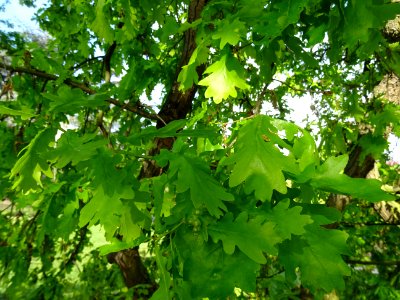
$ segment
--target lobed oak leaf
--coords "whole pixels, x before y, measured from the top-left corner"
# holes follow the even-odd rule
[[[233,59],[229,59],[228,55],[224,55],[220,60],[214,63],[205,70],[204,74],[211,74],[201,80],[200,80],[198,84],[203,86],[207,86],[205,94],[206,97],[211,98],[211,96],[216,104],[220,103],[224,99],[226,99],[230,96],[237,97],[237,93],[236,88],[244,89],[248,89],[250,87],[243,78],[239,75],[242,71],[241,66]]]
[[[249,219],[247,212],[243,212],[233,221],[233,215],[229,213],[217,223],[208,227],[208,232],[215,242],[222,241],[224,251],[228,254],[233,254],[236,246],[246,255],[254,261],[261,264],[267,262],[263,252],[267,252],[270,254],[277,254],[276,244],[282,241],[282,239],[277,233],[275,229],[275,223],[269,222],[265,222],[265,218],[261,217]]]

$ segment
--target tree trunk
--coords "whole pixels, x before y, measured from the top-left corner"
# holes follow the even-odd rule
[[[194,96],[198,88],[195,86],[184,92],[179,90],[178,75],[182,67],[188,63],[196,47],[195,39],[196,35],[195,29],[190,28],[184,34],[184,42],[181,61],[178,65],[173,84],[159,113],[160,120],[157,123],[157,127],[160,128],[172,121],[185,118],[191,110]],[[145,267],[142,262],[138,250],[138,246],[132,249],[128,249],[115,253],[109,254],[109,261],[118,264],[123,274],[127,287],[132,287],[139,284],[148,284],[152,287],[149,292],[154,292],[156,284],[151,279]],[[191,23],[199,18],[208,0],[192,0],[189,5],[188,12],[188,22]],[[148,178],[160,175],[162,170],[153,160],[144,162],[139,178]],[[154,142],[155,146],[151,150],[149,154],[152,156],[158,154],[161,149],[171,149],[174,141],[174,138],[157,138]],[[204,70],[204,66],[200,66],[197,71],[200,77]]]

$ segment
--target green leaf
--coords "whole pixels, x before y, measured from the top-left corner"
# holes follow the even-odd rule
[[[330,174],[335,175],[343,173],[345,167],[346,167],[348,160],[348,155],[344,154],[346,155],[342,155],[335,157],[329,157],[318,169],[318,173],[323,174]]]
[[[177,131],[179,131],[185,127],[187,121],[184,119],[180,119],[182,120],[175,120],[169,123],[165,126],[159,129],[155,127],[148,127],[143,130],[139,133],[137,134],[133,134],[129,139],[132,143],[137,143],[137,141],[142,140],[146,141],[152,139],[156,137],[173,137],[178,135]]]
[[[292,234],[297,235],[301,235],[306,232],[304,226],[313,222],[310,216],[301,214],[303,208],[299,206],[294,206],[289,209],[290,202],[287,198],[286,200],[280,201],[273,209],[269,210],[265,213],[265,219],[272,223],[276,224],[274,230],[283,240],[291,238]]]
[[[317,148],[314,140],[310,133],[306,130],[299,127],[293,123],[289,122],[279,119],[272,119],[271,122],[276,129],[285,131],[286,139],[293,144],[293,148],[286,148],[293,153],[297,160],[299,168],[301,171],[310,166],[319,164],[320,160],[318,154]],[[284,145],[281,147],[285,148]]]
[[[176,34],[179,28],[179,25],[176,20],[175,17],[166,15],[168,16],[165,17],[165,22],[160,30],[161,31],[161,35],[160,38],[161,42],[167,42],[171,35],[172,36]]]
[[[100,148],[96,156],[88,162],[90,175],[92,179],[91,185],[96,189],[100,186],[104,186],[104,192],[108,195],[112,196],[117,192],[123,199],[132,199],[135,195],[133,188],[138,185],[136,179],[132,176],[130,172],[135,172],[130,167],[134,168],[134,165],[123,168],[116,167],[121,163],[122,157],[119,155],[112,155],[104,149]]]
[[[230,255],[226,254],[220,245],[211,242],[205,243],[202,238],[193,234],[190,230],[182,229],[177,234],[173,241],[175,247],[183,259],[183,277],[189,288],[191,299],[196,299],[206,297],[213,299],[224,299],[233,294],[235,286],[247,292],[255,291],[256,287],[256,275],[260,265],[250,259],[239,251],[237,251]],[[240,265],[240,272],[237,270]]]
[[[202,23],[202,18],[198,18],[198,19],[194,21],[191,23],[186,22],[181,25],[179,29],[179,32],[182,33],[189,29],[197,27],[198,25]]]
[[[50,73],[63,74],[65,73],[65,70],[63,66],[58,63],[54,60],[48,57],[47,53],[45,53],[44,49],[35,49],[35,50],[31,52],[32,58],[31,65],[36,68],[43,71]]]
[[[218,29],[216,33],[211,37],[214,39],[220,39],[220,49],[223,49],[226,44],[228,43],[233,46],[234,46],[241,40],[241,36],[243,32],[245,32],[246,28],[245,27],[245,23],[241,22],[239,19],[235,18],[233,21],[229,19],[224,19],[218,23],[217,27]]]
[[[197,67],[202,64],[206,62],[209,54],[209,49],[202,44],[200,44],[193,52],[188,64],[182,67],[182,69],[178,76],[178,81],[180,84],[179,89],[184,91],[192,87],[193,85],[198,83],[198,78]]]
[[[316,170],[315,176],[311,179],[310,184],[315,188],[339,194],[351,195],[353,197],[363,199],[371,202],[384,201],[390,201],[395,200],[394,196],[387,193],[382,190],[380,181],[374,179],[352,178],[344,174],[340,174],[347,162],[348,157],[344,155],[335,158],[333,157],[328,158],[326,162]]]
[[[297,279],[296,268],[300,270],[301,281],[303,285],[310,288],[314,291],[321,289],[328,293],[335,289],[343,290],[345,284],[343,276],[350,276],[350,270],[340,255],[349,253],[346,245],[347,233],[336,230],[331,230],[325,229],[316,224],[306,226],[306,233],[302,236],[294,236],[291,240],[287,240],[280,245],[279,250],[279,260],[285,268],[286,278],[293,282]]]
[[[308,4],[309,0],[294,0],[288,1],[283,0],[279,1],[274,1],[268,8],[267,13],[263,15],[264,22],[256,22],[255,27],[256,31],[262,33],[263,37],[266,41],[268,47],[269,42],[274,40],[276,37],[280,36],[285,29],[291,24],[293,24],[299,21],[301,13],[304,9],[307,4]]]
[[[324,38],[326,34],[327,29],[327,25],[326,24],[322,24],[320,25],[315,27],[311,27],[307,33],[307,34],[309,37],[308,43],[307,46],[310,47],[311,47],[323,41]]]
[[[137,209],[136,205],[132,201],[128,204],[124,204],[122,200],[125,196],[123,195],[115,193],[111,196],[106,193],[102,186],[94,191],[92,199],[81,209],[79,221],[79,226],[83,227],[87,224],[92,226],[98,223],[104,227],[107,240],[111,241],[114,235],[117,231],[123,237],[123,241],[129,244],[140,237],[142,232],[142,229],[147,222],[147,218],[142,212]]]
[[[307,4],[308,4],[309,0],[292,0],[290,1],[277,1],[275,5],[274,3],[274,8],[278,10],[279,14],[279,16],[277,20],[277,23],[282,27],[280,28],[284,28],[290,24],[296,23],[299,20],[301,12],[303,11]]]
[[[370,202],[389,201],[393,201],[397,198],[395,196],[387,193],[381,189],[381,181],[374,179],[352,178],[346,175],[342,174],[333,175],[333,176],[323,174],[318,176],[311,181],[311,185],[315,188],[334,193],[341,194],[349,195],[353,197],[366,200]]]
[[[160,155],[157,159],[165,159],[169,160],[170,164],[168,176],[171,178],[177,173],[176,188],[178,193],[182,193],[190,189],[190,197],[193,204],[196,209],[205,206],[210,214],[216,217],[222,216],[222,211],[228,210],[222,201],[233,201],[233,196],[224,189],[210,174],[208,166],[203,163],[200,159],[193,157],[189,157],[184,154],[173,153],[162,151]]]
[[[281,193],[285,194],[287,190],[285,178],[283,174],[283,170],[292,170],[294,165],[294,160],[290,157],[282,154],[274,144],[282,142],[275,132],[277,131],[272,125],[269,118],[265,116],[259,116],[250,120],[240,129],[234,152],[223,164],[235,164],[229,179],[229,184],[232,188],[244,182],[245,192],[248,194],[255,190],[255,196],[261,200],[270,200],[274,189]]]
[[[31,109],[25,108],[22,110],[16,110],[0,105],[0,114],[15,116],[20,116],[22,120],[26,120],[36,116],[32,111]]]
[[[83,226],[87,224],[91,226],[99,223],[104,227],[107,240],[112,240],[112,238],[117,231],[123,236],[123,240],[127,242],[132,242],[140,237],[142,228],[147,228],[150,221],[148,216],[143,211],[138,209],[137,204],[134,200],[138,196],[138,192],[134,192],[133,188],[138,188],[138,184],[132,176],[128,167],[122,168],[117,168],[117,164],[121,161],[119,156],[112,156],[108,153],[103,151],[97,154],[97,156],[91,160],[90,170],[90,174],[92,178],[91,186],[93,189],[93,196],[80,212],[79,226]]]
[[[105,94],[96,94],[88,96],[84,94],[82,90],[76,88],[72,89],[64,85],[59,88],[56,95],[54,95],[49,93],[41,94],[46,98],[52,101],[50,104],[50,111],[54,113],[76,113],[81,111],[82,107],[97,108],[106,104],[105,100],[109,97]]]
[[[384,152],[388,147],[388,143],[387,139],[383,136],[378,136],[370,134],[365,134],[358,140],[358,144],[362,149],[362,153],[360,156],[360,161],[364,161],[367,155],[371,155],[375,160],[379,160],[379,159]]]
[[[194,64],[189,64],[191,65],[187,65],[183,66],[181,72],[179,73],[178,80],[180,83],[180,90],[186,90],[193,86],[193,84],[197,84],[198,82],[198,75],[196,70],[197,66]]]
[[[356,47],[358,42],[368,42],[371,37],[371,29],[381,29],[387,21],[396,17],[396,15],[400,13],[400,3],[375,4],[373,0],[353,0],[344,8],[344,28],[343,37],[350,48]],[[374,49],[368,49],[371,51]]]
[[[384,107],[382,111],[375,112],[370,119],[371,123],[375,125],[374,135],[378,135],[383,134],[387,131],[387,126],[392,126],[394,134],[400,136],[400,108],[398,105],[394,105],[388,102]]]
[[[103,189],[103,187],[99,187],[93,194],[92,199],[80,210],[79,226],[83,227],[88,224],[90,226],[94,225],[99,222],[104,227],[106,234],[107,240],[111,239],[119,227],[120,222],[120,218],[119,216],[123,210],[123,206],[118,194],[115,194],[112,196],[107,195]]]
[[[167,271],[166,266],[168,259],[164,257],[161,253],[158,245],[157,244],[154,248],[155,256],[160,275],[160,281],[158,290],[156,291],[150,299],[153,300],[162,300],[171,299],[169,289],[170,289],[171,281],[171,277],[169,272]]]
[[[96,134],[93,134],[81,136],[76,132],[71,130],[67,130],[69,131],[64,132],[60,138],[57,142],[56,149],[49,153],[49,161],[55,162],[55,166],[59,168],[64,168],[70,161],[74,166],[80,162],[85,161],[97,154],[97,149],[106,145],[107,141],[103,139],[97,140],[93,140],[96,138]]]
[[[133,245],[130,243],[125,242],[118,240],[115,238],[111,240],[113,240],[113,243],[107,244],[102,245],[98,247],[99,254],[103,256],[113,252],[116,252],[121,251],[125,249],[131,248]]]
[[[52,128],[48,128],[43,130],[37,134],[27,147],[26,147],[20,152],[24,152],[23,156],[19,158],[19,159],[10,172],[10,179],[15,178],[15,180],[12,188],[27,192],[30,190],[37,190],[39,186],[43,187],[41,180],[42,173],[49,177],[53,176],[51,168],[46,159],[46,153],[49,149],[48,145],[54,141],[56,130]]]
[[[319,62],[310,54],[303,49],[303,47],[302,43],[300,39],[296,37],[289,37],[286,41],[286,43],[290,49],[294,52],[295,55],[303,60],[309,67],[314,68],[318,68],[319,66]]]
[[[106,0],[98,0],[95,8],[96,16],[95,20],[93,22],[90,27],[100,38],[100,39],[104,39],[105,42],[110,44],[112,43],[114,39],[114,35],[113,31],[110,26],[109,27],[110,22],[104,12],[106,10],[105,6],[106,4]]]
[[[120,213],[121,217],[120,218],[120,223],[119,234],[123,236],[124,240],[129,243],[139,238],[142,232],[139,224],[142,224],[142,227],[144,227],[145,215],[140,211],[139,211],[134,203],[126,203]]]
[[[266,262],[264,252],[271,254],[276,254],[278,249],[274,248],[276,244],[282,241],[282,239],[277,233],[274,228],[275,224],[271,222],[265,222],[265,219],[259,217],[249,220],[247,212],[242,212],[234,221],[231,213],[226,214],[217,224],[208,226],[208,232],[215,242],[222,241],[224,250],[227,254],[233,254],[236,246],[247,256],[256,262],[262,264]]]
[[[236,87],[242,89],[248,89],[250,86],[246,82],[241,76],[242,68],[236,59],[232,58],[225,54],[220,60],[214,63],[205,70],[204,74],[211,74],[201,80],[198,84],[203,86],[207,86],[205,94],[206,97],[212,97],[215,103],[220,103],[224,99],[226,99],[230,96],[237,97]]]

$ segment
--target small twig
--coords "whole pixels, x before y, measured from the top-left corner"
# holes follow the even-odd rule
[[[272,79],[275,81],[279,82],[283,84],[289,88],[295,91],[305,93],[319,93],[325,95],[332,95],[333,93],[332,91],[328,90],[318,90],[304,89],[300,89],[292,86],[285,81],[284,81],[277,79]]]
[[[213,124],[218,125],[225,126],[230,124],[239,123],[246,120],[251,119],[257,117],[254,115],[250,115],[252,116],[244,117],[239,119],[233,120],[226,122],[213,122]]]
[[[84,65],[95,60],[99,60],[104,58],[104,56],[97,56],[95,57],[89,58],[78,64],[74,66],[70,67],[70,70],[74,70],[79,69]]]
[[[29,230],[30,228],[34,223],[36,219],[37,219],[41,212],[39,209],[32,218],[22,225],[22,226],[19,233],[21,235],[26,231],[24,230]]]
[[[263,36],[257,39],[254,39],[254,40],[247,43],[239,47],[237,47],[237,50],[241,50],[249,46],[254,44],[255,42],[259,42],[263,40],[266,36],[266,35]]]
[[[85,134],[87,126],[89,121],[89,117],[90,111],[91,110],[87,109],[85,115],[84,125],[82,129],[82,133]]]
[[[7,210],[14,205],[12,204],[14,203],[11,203],[5,207],[4,208],[0,210],[0,212],[3,212]]]
[[[131,105],[127,103],[122,103],[115,99],[111,98],[106,100],[108,102],[115,105],[116,106],[120,107],[125,110],[129,111],[146,118],[155,121],[162,120],[160,116],[157,114],[153,113],[149,113],[141,109],[136,106]]]
[[[87,237],[87,231],[88,233],[87,225],[86,225],[79,230],[79,240],[75,247],[74,248],[68,260],[65,262],[64,267],[63,269],[76,261],[79,253],[82,249],[84,243]]]
[[[102,133],[104,137],[104,138],[108,140],[108,145],[109,149],[113,149],[113,146],[110,139],[110,135],[106,128],[105,127],[103,121],[104,114],[103,111],[100,111],[97,117],[97,120],[96,125],[98,126]]]
[[[266,84],[264,84],[264,86],[259,94],[257,98],[257,100],[256,104],[254,108],[254,113],[255,115],[259,115],[261,110],[263,100],[267,91],[268,85]]]
[[[296,88],[290,85],[285,81],[284,81],[277,79],[272,79],[275,81],[279,82],[283,84],[289,88],[295,91],[302,92],[304,93],[311,92],[310,90],[306,89],[302,89]]]

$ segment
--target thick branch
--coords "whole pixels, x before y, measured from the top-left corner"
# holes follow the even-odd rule
[[[195,36],[196,38],[196,31],[192,28],[186,31],[184,35],[184,44],[180,63],[177,67],[174,83],[158,115],[167,123],[168,123],[174,120],[185,118],[187,114],[191,111],[192,101],[197,90],[197,88],[194,84],[191,88],[184,92],[179,89],[179,83],[177,79],[182,67],[188,63],[196,47]],[[191,23],[200,18],[201,13],[207,1],[205,0],[192,0],[189,5],[188,22]],[[204,70],[204,66],[200,66],[197,70],[198,74],[202,74]],[[165,125],[159,121],[156,127],[162,127]]]
[[[44,79],[54,81],[59,79],[59,76],[47,73],[33,68],[19,67],[14,67],[0,62],[0,68],[15,72],[33,75]],[[160,121],[160,117],[156,114],[150,113],[136,106],[130,104],[122,103],[116,99],[112,98],[105,100],[109,103],[122,108],[123,109],[129,111],[146,118],[152,120],[156,121]],[[86,93],[90,95],[97,94],[96,90],[93,89],[82,83],[75,81],[71,79],[66,79],[62,82],[71,87],[80,89]]]

